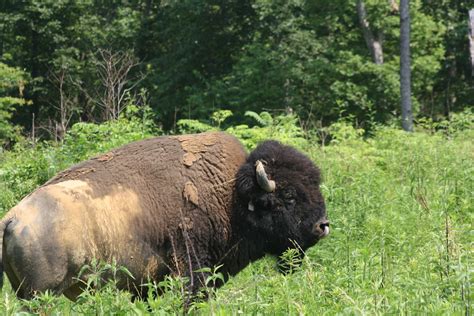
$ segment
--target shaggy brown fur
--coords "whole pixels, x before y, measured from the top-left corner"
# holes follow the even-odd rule
[[[19,296],[26,298],[48,289],[73,299],[81,292],[80,284],[75,280],[82,266],[94,259],[109,261],[115,260],[118,265],[127,267],[136,279],[123,278],[119,286],[141,294],[140,285],[150,279],[160,282],[166,274],[189,275],[192,292],[203,285],[205,275],[193,272],[200,268],[222,264],[225,275],[237,273],[250,262],[268,253],[279,254],[286,249],[297,244],[304,249],[315,244],[321,236],[319,227],[327,224],[323,198],[319,192],[319,171],[308,158],[293,149],[276,142],[265,142],[248,157],[238,140],[226,133],[204,133],[204,134],[154,138],[129,144],[101,156],[79,164],[59,174],[24,199],[6,215],[0,224],[0,238],[3,233],[2,266]],[[255,160],[265,161],[267,174],[277,183],[275,192],[268,193],[261,189],[255,179]],[[249,211],[249,202],[255,206],[254,211]]]

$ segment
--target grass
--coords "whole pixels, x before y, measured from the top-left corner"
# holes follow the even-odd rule
[[[371,138],[365,140],[354,133],[327,146],[308,145],[305,150],[321,168],[324,176],[323,193],[326,199],[332,231],[329,237],[307,251],[301,267],[291,274],[283,275],[278,272],[276,259],[268,257],[253,263],[219,289],[210,291],[208,301],[194,303],[191,314],[238,315],[295,315],[300,314],[384,315],[388,314],[415,315],[471,315],[473,302],[472,284],[473,280],[474,211],[473,207],[474,159],[474,133],[472,129],[446,136],[438,133],[422,133],[408,134],[392,128],[379,128]],[[168,290],[164,295],[144,301],[131,302],[129,293],[117,291],[112,283],[98,290],[86,292],[76,304],[47,293],[30,302],[19,302],[7,285],[0,294],[0,308],[3,314],[14,314],[27,307],[30,312],[41,314],[112,314],[116,315],[143,314],[165,315],[182,313],[181,280],[168,279],[160,285]],[[3,196],[8,201],[19,198],[13,193],[4,191]]]

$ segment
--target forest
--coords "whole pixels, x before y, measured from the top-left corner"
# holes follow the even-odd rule
[[[375,124],[391,124],[400,118],[400,86],[399,82],[400,40],[399,4],[396,0],[336,1],[313,0],[173,1],[18,1],[2,0],[0,7],[0,139],[4,144],[12,141],[18,133],[45,139],[62,139],[66,130],[76,122],[101,122],[118,117],[128,100],[151,106],[155,120],[167,131],[176,131],[179,119],[207,120],[215,110],[231,110],[235,115],[228,123],[245,121],[244,111],[267,111],[278,114],[290,111],[298,115],[305,131],[343,119],[369,131]],[[412,102],[415,119],[439,121],[474,105],[474,89],[469,46],[468,0],[416,0],[410,4],[411,25]]]
[[[307,154],[321,169],[323,180],[321,191],[326,200],[332,231],[330,236],[308,250],[303,259],[290,250],[277,260],[270,255],[253,263],[219,289],[208,287],[191,306],[185,307],[187,279],[172,277],[148,284],[150,296],[132,301],[130,293],[118,290],[114,277],[104,282],[102,273],[114,275],[124,267],[98,261],[87,267],[91,276],[76,303],[46,291],[31,301],[18,300],[7,281],[0,292],[0,311],[7,316],[22,312],[42,315],[63,314],[165,315],[182,313],[221,315],[251,314],[294,315],[472,314],[474,191],[474,24],[473,2],[465,0],[410,0],[410,24],[411,99],[415,132],[404,132],[401,121],[400,46],[400,1],[396,0],[161,0],[56,1],[46,0],[0,0],[0,214],[4,214],[18,202],[63,169],[128,143],[156,136],[223,130],[237,137],[249,151],[266,139],[276,139]],[[217,267],[208,267],[211,282],[222,277]],[[292,273],[280,274],[277,265],[282,261],[291,267]]]

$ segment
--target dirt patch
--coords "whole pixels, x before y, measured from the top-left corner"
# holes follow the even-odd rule
[[[96,158],[95,159],[99,160],[97,161],[106,162],[112,160],[114,158],[114,154],[112,152],[108,152],[110,153],[107,153],[103,155]]]
[[[196,140],[195,135],[187,135],[177,136],[177,138],[181,144],[181,146],[185,153],[182,158],[182,162],[185,166],[190,167],[194,164],[193,163],[201,159],[202,157],[201,153],[204,153],[208,151],[210,146],[212,146],[219,142],[219,133],[202,133],[198,143]]]
[[[192,182],[189,181],[185,183],[185,186],[183,191],[183,195],[186,201],[190,201],[192,203],[197,206],[199,205],[199,195],[198,191],[196,187]]]

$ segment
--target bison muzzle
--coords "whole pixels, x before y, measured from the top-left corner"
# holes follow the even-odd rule
[[[78,277],[81,268],[95,260],[114,262],[127,268],[134,277],[119,280],[118,286],[142,296],[143,284],[150,280],[159,282],[167,275],[188,276],[190,291],[196,291],[205,282],[202,273],[196,273],[200,268],[221,265],[221,271],[226,277],[236,274],[252,261],[267,254],[280,255],[289,248],[307,249],[330,232],[324,201],[319,189],[320,172],[310,159],[294,149],[275,141],[264,141],[248,156],[237,139],[225,133],[217,132],[193,135],[161,137],[135,142],[74,166],[60,173],[25,198],[6,214],[0,224],[1,252],[0,265],[20,298],[30,298],[34,295],[48,290],[74,300],[81,292],[83,283]],[[80,278],[87,279],[87,273],[83,273]]]

